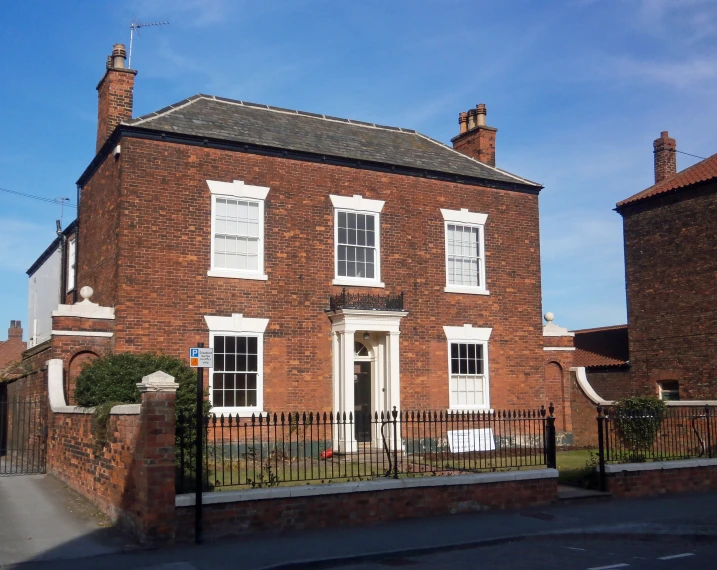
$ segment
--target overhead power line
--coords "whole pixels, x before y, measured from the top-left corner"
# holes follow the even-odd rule
[[[0,191],[45,202],[68,207],[74,208],[78,207],[76,205],[69,203],[69,198],[50,198],[38,196],[2,188],[0,186]]]
[[[675,150],[675,152],[679,153],[693,157],[703,159],[703,160],[707,157],[703,157],[685,152],[679,150]]]

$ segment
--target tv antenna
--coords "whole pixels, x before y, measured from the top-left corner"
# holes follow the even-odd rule
[[[130,36],[129,51],[128,68],[132,69],[131,68],[132,49],[134,33],[136,32],[139,33],[139,29],[145,27],[149,27],[169,25],[169,21],[145,22],[140,22],[135,18],[130,25]]]

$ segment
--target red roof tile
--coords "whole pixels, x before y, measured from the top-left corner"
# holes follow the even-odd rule
[[[617,208],[648,198],[668,192],[673,191],[695,184],[715,179],[717,179],[717,154],[715,154],[690,167],[683,170],[668,178],[624,200],[617,203]]]
[[[575,331],[574,343],[575,349],[573,365],[579,367],[619,366],[627,364],[629,360],[628,337],[628,325],[619,325],[599,328],[579,330]]]

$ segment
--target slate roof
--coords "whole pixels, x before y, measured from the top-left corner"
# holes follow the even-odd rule
[[[239,101],[199,94],[153,113],[124,122],[126,125],[170,133],[256,145],[266,147],[410,168],[526,186],[538,191],[543,187],[539,184],[487,165],[454,150],[450,147],[412,130]]]
[[[698,163],[681,171],[670,177],[624,200],[617,203],[617,208],[642,200],[699,183],[717,179],[717,153]]]
[[[598,328],[578,330],[574,331],[574,341],[575,351],[573,359],[573,366],[580,367],[601,367],[626,365],[629,361],[628,330],[628,325],[618,325]]]

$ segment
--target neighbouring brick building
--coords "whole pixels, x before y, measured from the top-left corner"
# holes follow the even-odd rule
[[[717,224],[717,155],[712,156],[680,172],[676,172],[676,143],[665,130],[654,143],[655,171],[655,184],[617,204],[617,211],[623,216],[631,383],[634,392],[661,395],[664,399],[709,400],[717,398]]]
[[[26,348],[26,343],[22,340],[23,334],[23,330],[20,321],[11,320],[8,332],[8,338],[4,341],[0,341],[0,373],[10,366],[20,361],[23,353]]]
[[[115,351],[161,351],[186,357],[189,348],[202,341],[215,350],[215,368],[209,371],[210,398],[217,412],[242,413],[306,409],[339,411],[401,409],[485,410],[493,408],[534,408],[547,401],[542,368],[541,297],[538,200],[540,185],[494,167],[496,129],[485,125],[485,105],[461,114],[453,149],[414,131],[198,94],[151,114],[132,119],[132,97],[136,71],[124,68],[124,47],[117,45],[99,84],[99,117],[96,155],[79,180],[79,210],[72,254],[74,283],[94,288],[94,302],[114,309],[111,319],[84,334],[97,337]],[[55,315],[53,329],[72,314]]]

